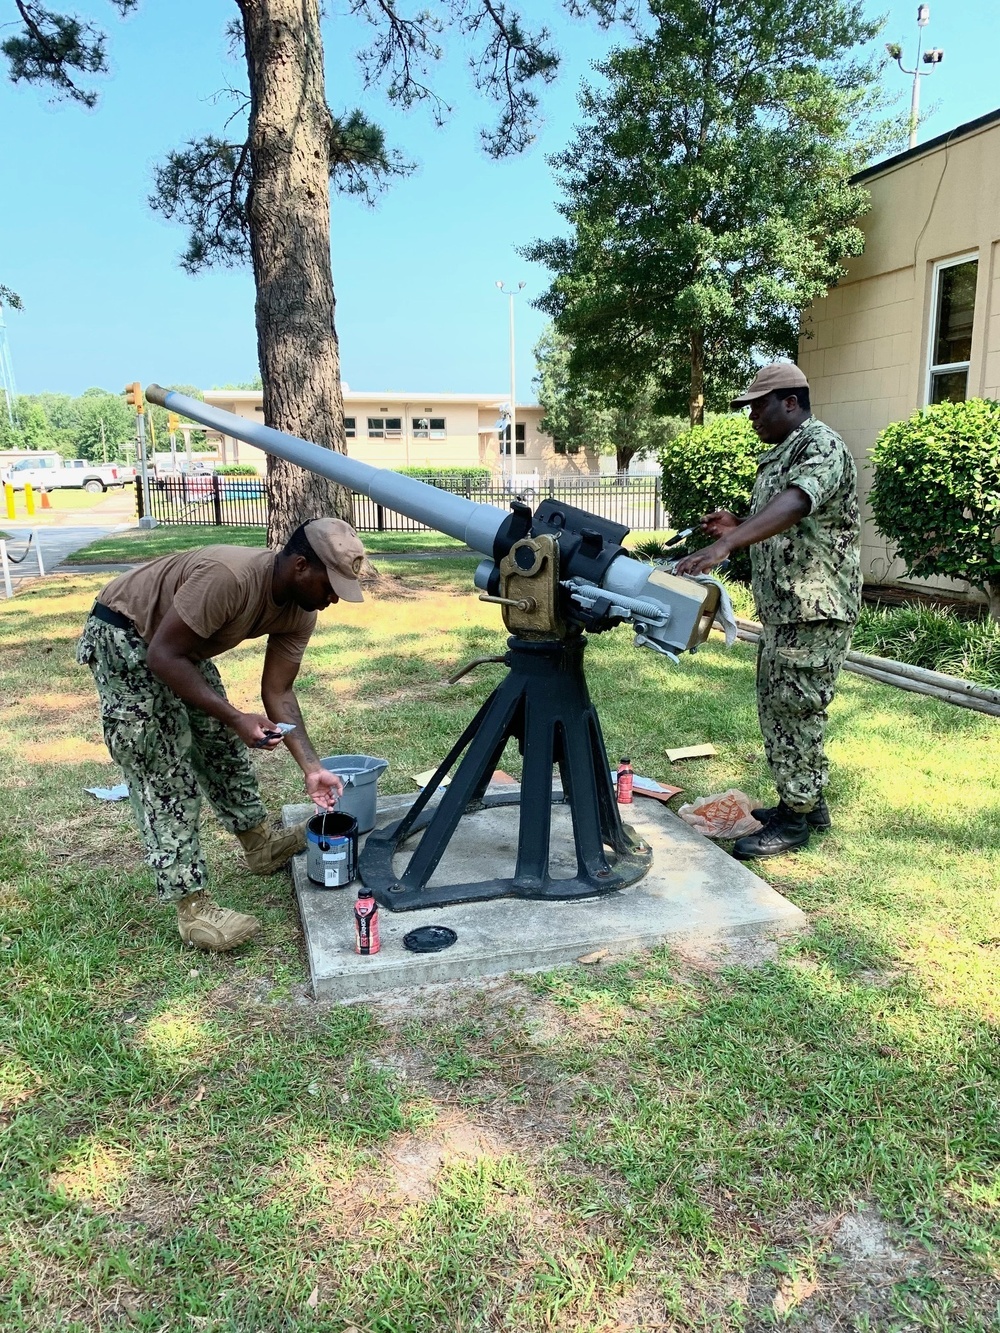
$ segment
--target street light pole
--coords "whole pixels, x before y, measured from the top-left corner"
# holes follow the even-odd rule
[[[509,365],[510,375],[509,438],[508,450],[510,462],[510,480],[513,489],[516,482],[516,408],[515,385],[515,330],[514,297],[526,286],[525,282],[519,282],[516,289],[506,289],[503,280],[497,280],[496,285],[500,292],[509,296]]]
[[[896,60],[902,72],[913,77],[909,126],[909,138],[908,147],[911,149],[917,146],[917,129],[919,116],[920,78],[928,76],[936,65],[943,61],[944,51],[940,48],[932,48],[923,54],[921,62],[932,67],[924,72],[920,70],[923,28],[929,23],[929,4],[923,3],[918,6],[917,16],[918,34],[917,57],[914,70],[907,70],[902,62],[902,47],[897,43],[886,43],[886,49],[890,56]]]

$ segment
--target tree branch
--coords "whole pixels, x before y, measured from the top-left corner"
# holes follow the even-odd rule
[[[91,74],[106,73],[105,35],[91,25],[69,15],[57,13],[29,0],[14,0],[23,25],[20,33],[4,40],[0,48],[8,60],[12,82],[49,82],[59,94],[90,108],[96,104],[98,93],[80,87],[69,71]],[[122,16],[136,7],[138,0],[110,0]]]

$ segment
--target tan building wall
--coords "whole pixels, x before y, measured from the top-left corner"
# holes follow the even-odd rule
[[[1000,110],[864,172],[857,179],[871,192],[872,208],[862,224],[866,239],[864,255],[849,262],[846,279],[811,309],[797,359],[809,381],[814,413],[842,434],[858,464],[863,519],[862,566],[866,582],[900,582],[955,591],[964,586],[948,580],[908,581],[873,523],[867,497],[871,482],[867,455],[882,428],[907,417],[930,401],[929,374],[935,312],[935,284],[942,262],[970,256],[978,261],[967,396],[1000,397]]]
[[[424,467],[486,466],[499,473],[507,460],[501,459],[497,424],[501,404],[507,401],[503,396],[453,394],[420,396],[395,392],[377,395],[345,390],[345,418],[354,420],[354,436],[347,441],[349,456],[371,464],[394,469],[407,466]],[[525,454],[516,454],[517,474],[534,473],[548,477],[598,471],[597,458],[587,452],[569,456],[557,454],[551,437],[540,430],[541,408],[535,404],[517,406],[516,423],[524,426]],[[258,422],[263,422],[262,392],[249,390],[208,390],[204,394],[206,403]],[[221,437],[218,450],[220,461],[250,463],[263,473],[267,455],[255,447],[231,437]],[[399,436],[378,437],[369,431],[369,420],[400,419]],[[444,431],[435,438],[423,437],[414,428],[414,419],[445,420]]]

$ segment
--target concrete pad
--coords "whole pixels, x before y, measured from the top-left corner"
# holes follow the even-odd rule
[[[803,928],[806,915],[745,866],[696,832],[658,801],[639,799],[623,816],[653,847],[653,867],[641,881],[621,891],[593,898],[550,903],[511,898],[395,913],[380,908],[381,952],[368,957],[354,954],[353,906],[361,883],[326,891],[308,879],[305,853],[293,859],[293,874],[316,999],[345,1001],[362,999],[383,990],[542,969],[571,963],[587,953],[607,948],[609,961],[664,942],[708,944],[738,937],[781,934]],[[508,805],[464,816],[432,883],[459,883],[513,875],[517,838],[518,807]],[[552,811],[552,874],[575,874],[570,812],[560,803]],[[445,925],[457,931],[457,943],[438,954],[414,954],[402,945],[403,936],[420,925]],[[415,797],[407,795],[379,799],[378,826],[404,815]],[[285,806],[284,823],[296,823],[315,813],[310,805]],[[396,862],[397,874],[420,839],[414,837]]]

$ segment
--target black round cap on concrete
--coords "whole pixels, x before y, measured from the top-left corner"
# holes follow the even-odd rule
[[[443,926],[424,926],[407,933],[403,938],[403,945],[410,951],[420,953],[428,953],[440,951],[454,944],[457,939],[457,934],[453,929]]]

